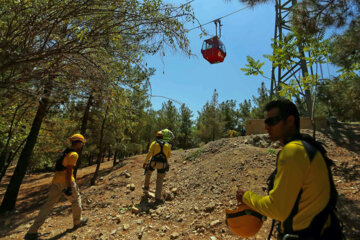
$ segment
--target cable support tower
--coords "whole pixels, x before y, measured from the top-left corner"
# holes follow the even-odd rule
[[[294,63],[290,69],[286,71],[282,71],[281,67],[279,66],[276,67],[274,63],[272,64],[271,79],[270,95],[270,99],[272,99],[274,95],[278,95],[278,91],[280,90],[280,84],[285,84],[294,76],[301,71],[302,78],[308,74],[308,70],[306,62],[303,58],[305,55],[303,46],[299,44],[298,48],[299,54],[302,58],[294,59],[290,59],[296,62]],[[274,44],[277,48],[279,41],[283,41],[284,33],[291,32],[290,17],[293,7],[297,4],[297,0],[289,0],[285,1],[279,0],[275,0],[275,23],[274,40]],[[309,116],[312,116],[312,104],[311,93],[308,88],[305,92],[305,100]]]

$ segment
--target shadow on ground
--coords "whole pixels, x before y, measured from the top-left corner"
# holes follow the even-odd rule
[[[360,208],[359,203],[355,202],[357,201],[350,200],[343,195],[339,195],[338,205],[338,212],[343,223],[344,228],[343,231],[345,233],[346,239],[350,240],[352,239],[354,240],[359,239],[360,233]]]
[[[322,133],[333,140],[337,145],[345,148],[351,151],[358,153],[360,153],[360,124],[337,123],[324,130],[322,129],[318,131]]]
[[[44,184],[39,186],[27,189],[28,194],[24,194],[24,196],[18,199],[19,203],[17,203],[15,211],[0,214],[0,237],[5,237],[8,233],[17,228],[21,225],[26,224],[34,220],[36,216],[30,217],[29,219],[28,214],[34,211],[39,209],[44,203],[47,197],[48,190],[51,183],[49,182],[48,184]],[[89,173],[79,178],[77,182],[79,186],[81,191],[82,191],[90,187],[90,180],[94,173]],[[64,205],[53,208],[51,215],[64,215],[71,214],[71,204],[67,205]],[[127,164],[125,162],[121,162],[113,167],[105,169],[99,170],[98,178],[103,177],[107,175],[113,171],[123,167]],[[50,239],[58,239],[62,237],[70,231],[68,230]],[[63,196],[59,202],[65,202],[66,200]],[[2,200],[3,193],[0,197]],[[49,177],[47,174],[45,176]]]
[[[147,214],[151,214],[150,211],[150,209],[156,210],[157,208],[161,206],[161,204],[156,204],[153,199],[150,198],[144,195],[141,199],[139,203],[135,205],[139,210],[139,211]]]

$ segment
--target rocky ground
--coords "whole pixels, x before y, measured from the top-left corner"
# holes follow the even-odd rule
[[[170,161],[171,168],[165,179],[163,195],[166,200],[163,205],[155,206],[152,199],[144,200],[142,189],[144,178],[142,166],[145,155],[136,156],[126,159],[119,165],[112,167],[112,162],[102,163],[101,175],[95,186],[89,187],[90,178],[95,168],[94,166],[81,169],[79,182],[84,210],[82,215],[90,217],[88,225],[74,231],[69,230],[72,226],[71,205],[64,200],[55,206],[53,212],[40,230],[42,234],[41,239],[181,239],[240,239],[229,231],[224,222],[224,208],[236,208],[235,194],[238,185],[264,195],[267,178],[274,168],[276,154],[280,147],[279,143],[271,144],[265,134],[226,139],[221,139],[207,144],[200,148],[182,151],[174,151]],[[335,160],[334,177],[340,196],[338,208],[345,225],[345,231],[348,239],[360,239],[360,159],[360,125],[342,124],[317,133],[317,139],[325,143],[329,153],[329,157]],[[21,188],[16,211],[0,216],[0,239],[22,239],[38,212],[38,208],[45,200],[48,187],[53,173],[27,175]],[[258,234],[251,239],[266,239],[271,221],[267,220]],[[7,178],[0,188],[0,199],[4,194]],[[151,189],[155,188],[156,172],[152,178]]]

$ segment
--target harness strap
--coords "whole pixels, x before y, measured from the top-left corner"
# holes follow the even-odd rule
[[[156,166],[157,162],[161,162],[166,164],[164,169],[166,170],[164,171],[168,171],[169,167],[169,166],[166,155],[165,154],[163,151],[163,147],[165,144],[164,142],[156,140],[156,144],[157,142],[160,146],[160,152],[154,155],[150,160],[147,165],[148,165],[149,170],[153,171],[154,169],[155,168],[151,167],[151,162],[155,162],[154,167]],[[160,160],[156,157],[160,155],[162,155],[164,160]],[[162,173],[163,170],[161,169],[157,169],[159,170],[157,171]]]
[[[163,153],[163,149],[164,143],[160,141],[156,140],[156,144],[157,142],[159,144],[161,149],[160,152]]]
[[[303,192],[302,189],[301,189],[298,195],[293,208],[290,214],[286,220],[285,220],[283,224],[284,230],[284,232],[288,233],[294,232],[293,229],[292,224],[293,226],[293,220],[294,216],[298,213],[299,208],[299,204],[302,193]]]
[[[157,143],[159,144],[161,149],[159,153],[155,154],[150,161],[155,160],[153,161],[157,162],[156,156],[157,158],[157,156],[162,155],[164,157],[165,161],[158,161],[159,162],[167,162],[167,158],[164,152],[163,151],[163,147],[165,144],[166,143],[156,140],[156,144]]]

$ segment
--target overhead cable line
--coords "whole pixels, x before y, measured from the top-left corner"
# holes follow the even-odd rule
[[[195,1],[196,0],[193,0],[189,1],[179,6],[178,8],[180,8],[191,3]]]
[[[165,96],[157,95],[148,94],[148,96],[152,97],[156,97],[163,98],[167,99],[171,101],[180,104],[178,105],[183,105],[184,103],[179,101]]]
[[[251,7],[252,6],[249,6],[242,8],[228,14],[221,17],[215,19],[203,24],[200,24],[199,26],[192,28],[186,31],[188,32],[198,28],[200,28],[208,24],[212,23],[217,20],[219,20],[223,18],[225,18],[229,16],[244,10]]]

